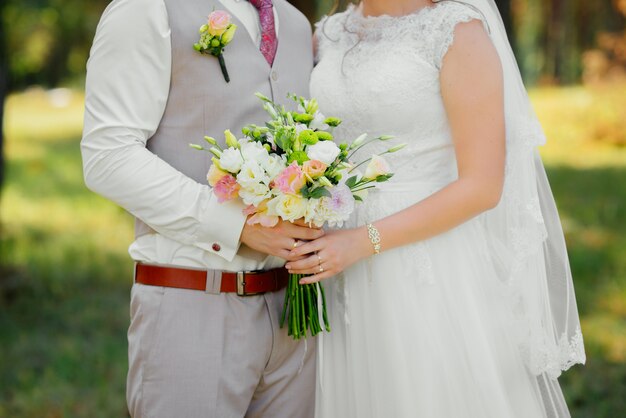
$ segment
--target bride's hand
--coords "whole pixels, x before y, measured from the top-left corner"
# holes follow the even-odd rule
[[[302,260],[287,263],[286,268],[293,274],[313,275],[300,280],[300,284],[308,284],[325,280],[341,272],[361,259],[371,256],[375,252],[368,236],[367,228],[356,229],[328,231],[325,236],[300,246],[290,252],[290,256],[296,258],[302,256],[310,255]]]

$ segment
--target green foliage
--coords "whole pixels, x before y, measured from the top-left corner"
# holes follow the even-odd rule
[[[53,86],[68,79],[82,78],[89,50],[100,15],[108,3],[107,0],[84,1],[80,0],[6,0],[4,5],[0,5],[1,19],[0,24],[7,27],[7,44],[8,44],[11,86],[17,88],[35,84]]]
[[[82,97],[79,93],[66,98],[63,104],[55,94],[34,91],[10,98],[7,104],[8,182],[3,193],[0,213],[0,340],[0,417],[126,417],[124,395],[127,364],[126,358],[125,335],[128,324],[128,304],[131,264],[126,253],[126,246],[132,235],[131,218],[120,209],[90,192],[83,185],[78,147],[82,116]]]
[[[304,186],[300,191],[303,198],[312,199],[319,199],[323,197],[331,197],[331,195],[327,188],[321,187],[314,188],[312,187]]]

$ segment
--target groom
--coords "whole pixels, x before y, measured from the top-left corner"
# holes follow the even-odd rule
[[[224,129],[239,129],[247,123],[262,124],[267,117],[254,93],[259,92],[280,102],[290,93],[306,96],[312,67],[311,34],[308,20],[285,0],[113,0],[100,21],[88,64],[84,136],[81,145],[86,183],[93,190],[119,204],[136,217],[136,238],[129,251],[136,264],[131,299],[131,323],[128,333],[129,348],[128,405],[132,417],[312,417],[314,405],[315,342],[293,342],[279,323],[287,275],[282,265],[298,241],[318,238],[323,232],[283,222],[273,229],[247,225],[240,202],[219,203],[205,182],[210,161],[206,154],[189,149],[188,143],[200,141],[205,134],[221,139]],[[197,53],[192,46],[199,40],[198,28],[206,22],[206,16],[215,9],[228,12],[239,29],[223,53],[231,81],[226,83],[216,57]]]

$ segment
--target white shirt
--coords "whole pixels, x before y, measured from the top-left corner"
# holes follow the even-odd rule
[[[156,131],[164,112],[169,91],[171,74],[171,53],[170,30],[166,7],[163,1],[145,0],[119,0],[110,4],[100,21],[87,66],[84,135],[81,143],[85,180],[89,188],[115,202],[149,225],[157,232],[141,236],[130,246],[129,253],[134,260],[143,262],[225,270],[245,270],[268,269],[282,265],[283,261],[275,257],[263,256],[244,247],[240,249],[240,236],[246,219],[241,210],[244,206],[239,202],[218,203],[208,185],[199,184],[178,171],[145,148],[147,141]],[[254,42],[260,45],[261,29],[257,9],[246,1],[236,0],[221,0],[222,4],[241,21]]]

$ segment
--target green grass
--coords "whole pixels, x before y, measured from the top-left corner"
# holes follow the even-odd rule
[[[82,117],[82,94],[61,97],[62,107],[53,106],[55,96],[35,90],[10,97],[6,106],[8,178],[0,203],[0,404],[0,417],[126,417],[124,390],[127,365],[125,336],[127,327],[131,264],[126,251],[132,236],[132,220],[123,210],[88,191],[83,185],[79,146]],[[549,145],[542,150],[565,227],[589,359],[588,366],[574,368],[561,379],[574,418],[614,418],[626,411],[626,180],[626,151],[622,115],[626,113],[626,85],[590,89],[581,87],[534,90],[532,97],[549,138]]]
[[[124,333],[128,324],[129,260],[125,250],[132,237],[131,218],[120,209],[88,191],[83,184],[78,146],[82,121],[82,94],[75,94],[63,108],[53,108],[45,91],[31,91],[8,99],[6,121],[7,135],[8,181],[2,195],[0,259],[0,417],[126,417],[124,390],[127,363]]]

